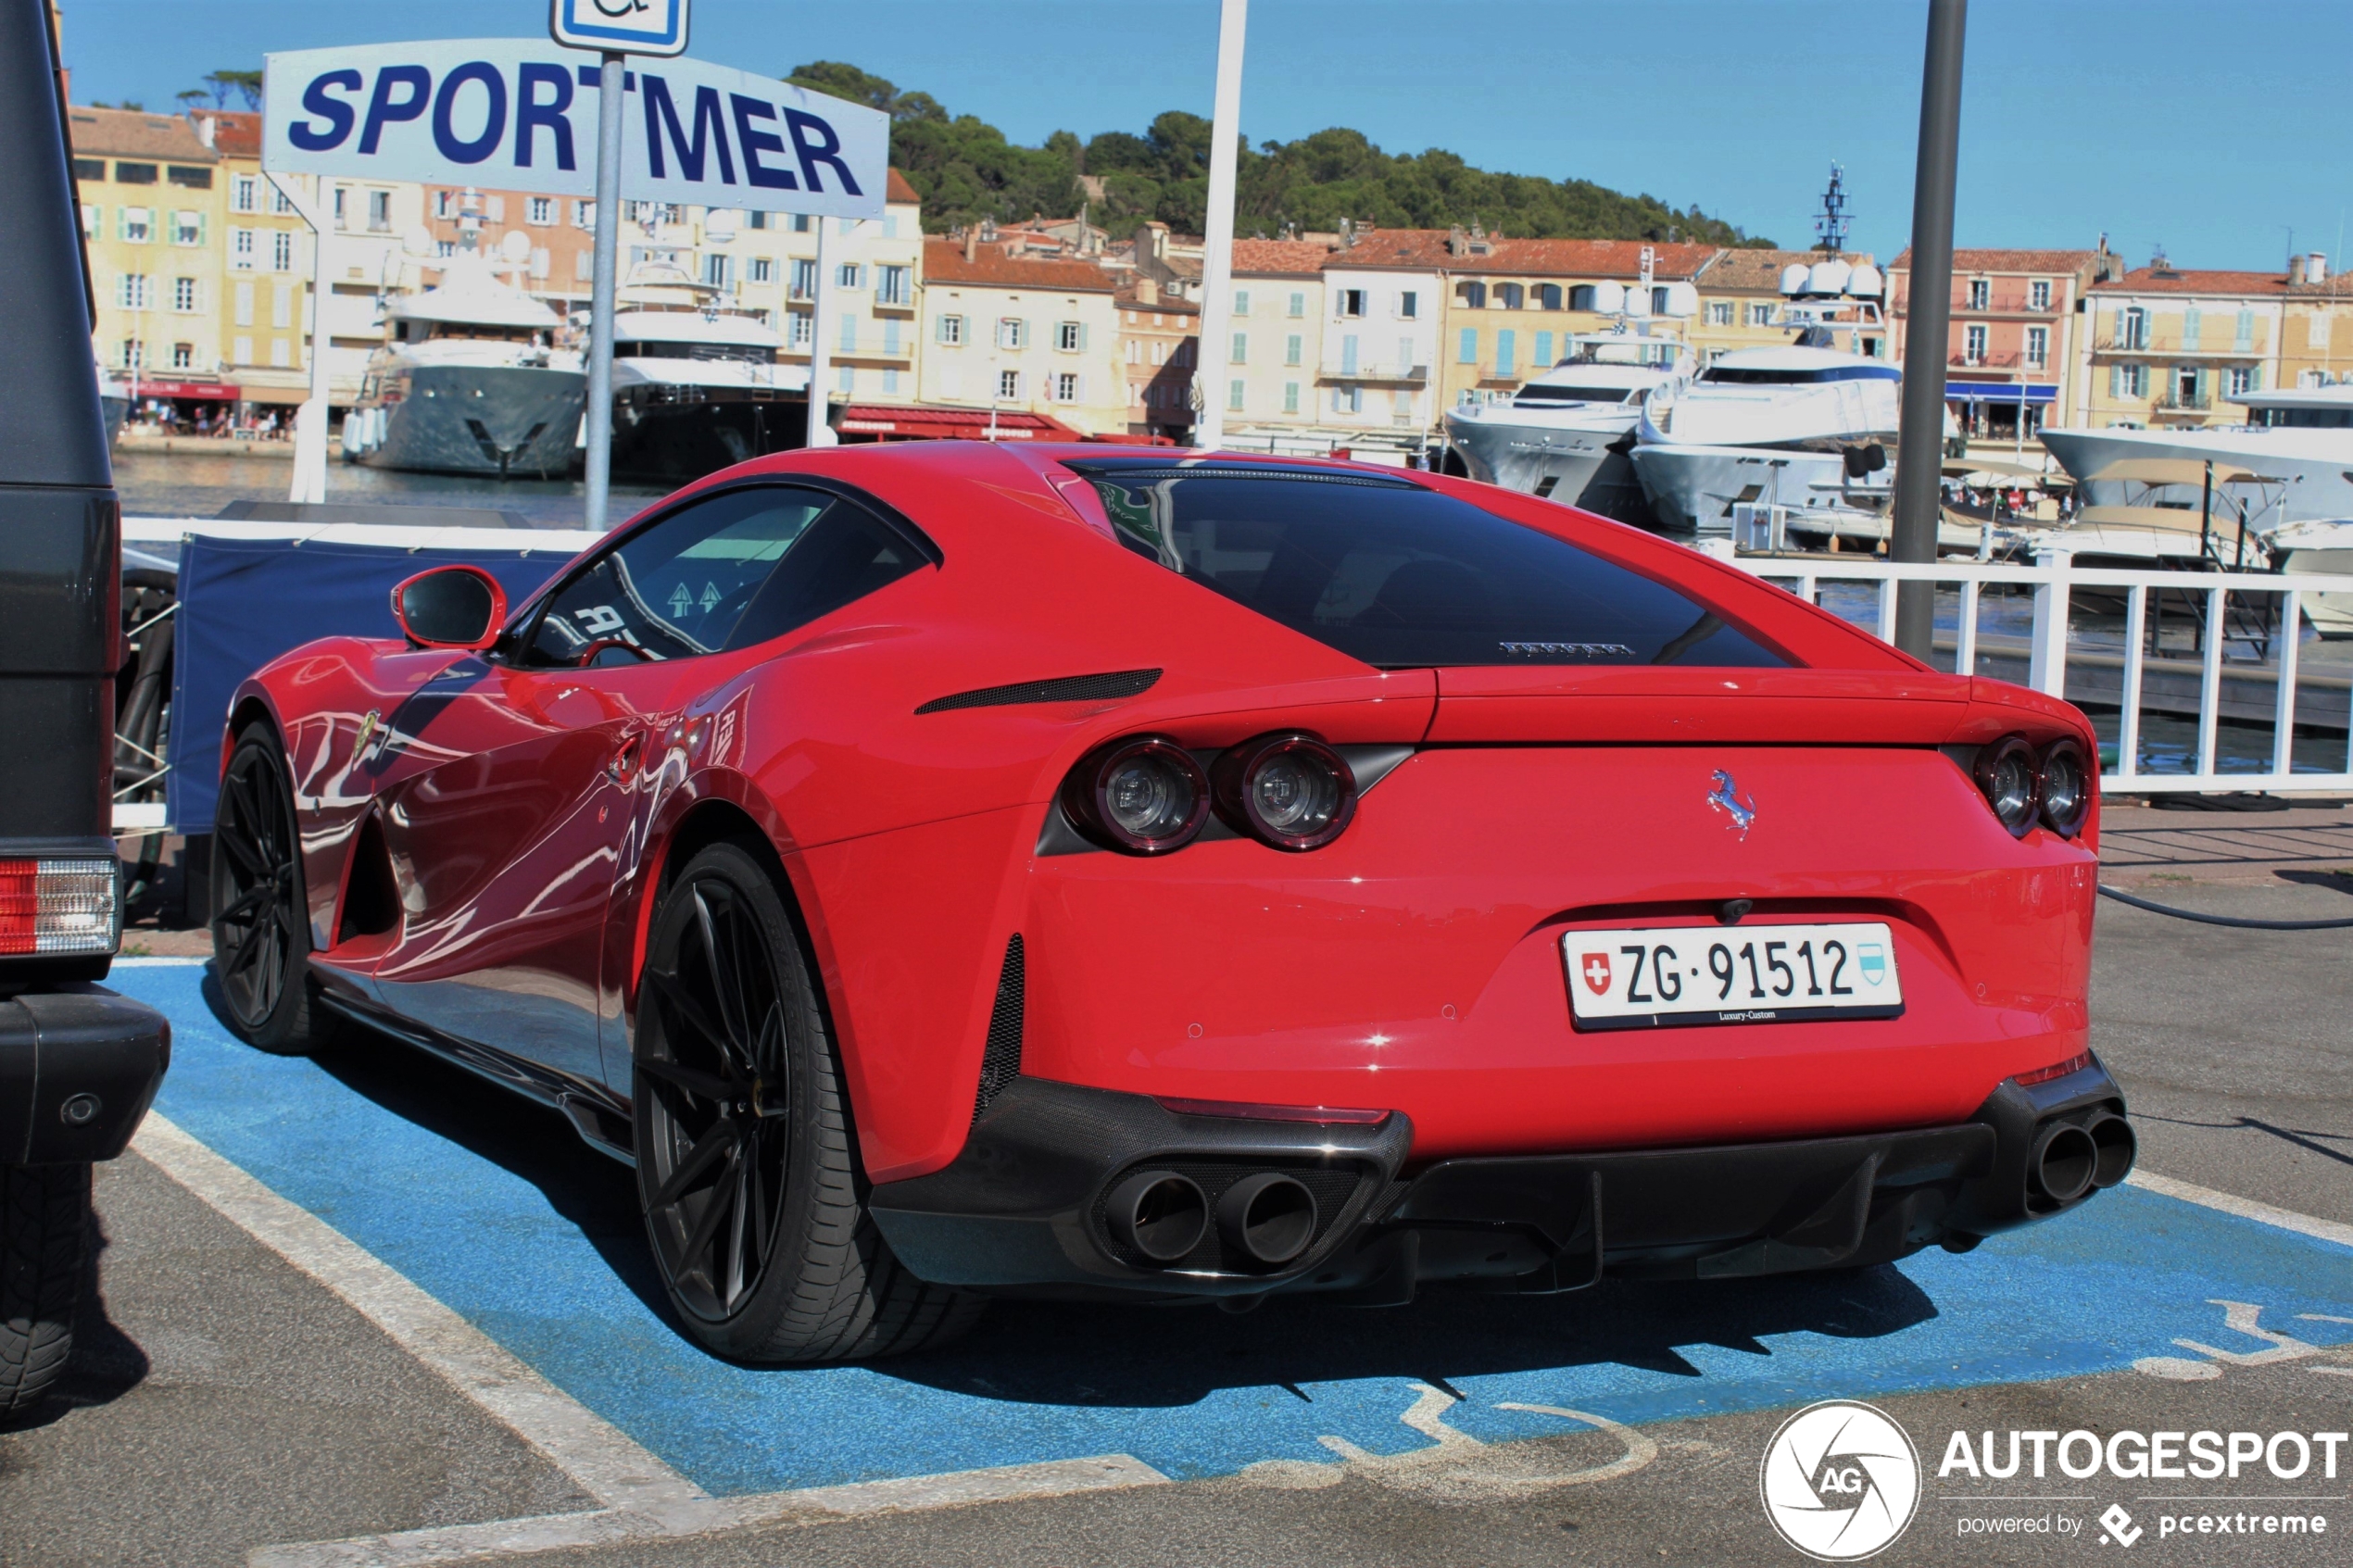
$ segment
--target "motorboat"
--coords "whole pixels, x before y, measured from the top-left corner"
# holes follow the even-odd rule
[[[576,352],[555,345],[564,323],[558,313],[499,273],[520,270],[530,251],[527,238],[510,235],[510,250],[496,260],[479,246],[479,197],[469,190],[460,220],[459,248],[447,257],[420,262],[442,271],[437,287],[388,298],[384,308],[386,340],[370,358],[358,399],[342,425],[346,458],[386,469],[497,477],[560,477],[570,470],[585,407],[586,378]]]
[[[1648,522],[1647,505],[1628,455],[1633,447],[1642,403],[1655,390],[1685,384],[1694,365],[1691,347],[1678,337],[1620,323],[1617,330],[1573,334],[1559,363],[1521,387],[1506,400],[1452,408],[1445,416],[1448,438],[1474,479],[1570,503],[1623,521]]]
[[[724,306],[717,289],[694,278],[673,260],[654,257],[634,266],[619,295],[614,326],[612,465],[614,472],[660,481],[690,480],[749,458],[805,445],[809,370],[776,363],[782,335],[760,318]]]
[[[2141,458],[2184,462],[2246,473],[2276,490],[2259,522],[2268,528],[2302,521],[2327,521],[2353,516],[2353,379],[2342,377],[2322,384],[2232,394],[2223,400],[2247,408],[2248,422],[2233,426],[2150,429],[2046,429],[2039,435],[2045,446],[2083,487],[2087,504],[2107,505],[2122,502],[2119,481],[2099,477],[2122,463]]]
[[[2273,564],[2284,574],[2353,575],[2353,520],[2307,520],[2284,524],[2268,531],[2262,539]],[[2353,593],[2308,593],[2300,599],[2305,616],[2323,639],[2353,639]]]
[[[1869,543],[1885,536],[1900,410],[1900,370],[1878,353],[1889,341],[1878,299],[1883,286],[1877,268],[1834,260],[1789,268],[1779,323],[1794,334],[1788,345],[1725,353],[1680,388],[1663,387],[1650,394],[1641,410],[1631,461],[1660,527],[1675,533],[1723,534],[1731,531],[1736,505],[1785,508],[1818,531]]]

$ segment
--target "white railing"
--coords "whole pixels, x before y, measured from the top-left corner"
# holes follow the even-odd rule
[[[2064,698],[2070,661],[2069,609],[2075,589],[2122,590],[2126,605],[2120,654],[2118,767],[2100,777],[2104,790],[2125,793],[2353,789],[2353,713],[2347,716],[2348,742],[2343,768],[2330,771],[2292,771],[2303,605],[2308,595],[2344,595],[2353,603],[2353,575],[2076,568],[2068,551],[2041,551],[2032,567],[1959,559],[1905,565],[1880,559],[1738,556],[1728,540],[1703,541],[1705,551],[1818,604],[1824,583],[1876,583],[1878,636],[1893,642],[1900,582],[1958,585],[1960,603],[1953,650],[1956,671],[1976,672],[1981,648],[1979,621],[1983,590],[1989,586],[2024,587],[2032,591],[2032,623],[2026,651],[2026,685]],[[2139,767],[2147,656],[2144,646],[2152,591],[2201,598],[2205,631],[2199,642],[2196,740],[2191,771],[2147,772]],[[2271,750],[2269,771],[2225,771],[2219,767],[2218,736],[2226,675],[2233,681],[2273,684]],[[2233,598],[2266,595],[2278,601],[2271,660],[2226,667],[2227,623],[2226,614]],[[2078,665],[2089,662],[2086,650],[2076,649]]]

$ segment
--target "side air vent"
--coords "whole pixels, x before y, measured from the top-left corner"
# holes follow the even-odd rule
[[[1021,1074],[1026,974],[1023,937],[1015,933],[1009,941],[1000,973],[1000,980],[989,1020],[973,1119],[976,1123],[1004,1088]]]
[[[916,715],[983,707],[1123,698],[1139,695],[1154,684],[1164,672],[1158,668],[1057,678],[975,689],[933,699],[915,709]]]
[[[372,813],[365,820],[354,846],[335,940],[337,944],[360,936],[381,935],[394,931],[399,923],[401,910],[385,843],[379,821]]]

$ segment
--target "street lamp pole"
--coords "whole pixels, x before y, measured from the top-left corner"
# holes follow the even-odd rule
[[[1967,0],[1930,0],[1919,138],[1907,300],[1908,313],[1890,558],[1898,562],[1932,562],[1936,557],[1940,517],[1944,417],[1950,316],[1954,212]],[[1899,584],[1894,642],[1898,648],[1926,661],[1932,652],[1934,584],[1922,582]]]
[[[1195,425],[1195,445],[1211,450],[1223,445],[1224,383],[1228,364],[1238,126],[1248,0],[1223,0],[1214,105],[1204,246],[1203,278],[1197,383],[1206,377],[1200,417]]]

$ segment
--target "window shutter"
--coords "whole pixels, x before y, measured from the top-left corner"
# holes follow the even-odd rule
[[[1088,323],[1083,321],[1078,324],[1077,348],[1081,353],[1088,351],[1090,338]]]
[[[234,291],[234,325],[250,326],[254,324],[254,284],[250,282],[238,282]],[[250,362],[250,348],[239,356],[241,361]]]
[[[2110,370],[2108,392],[2111,398],[2121,397],[2123,389],[2123,366],[2111,364]]]
[[[1478,329],[1466,327],[1460,330],[1458,347],[1458,363],[1475,365],[1478,361]]]

